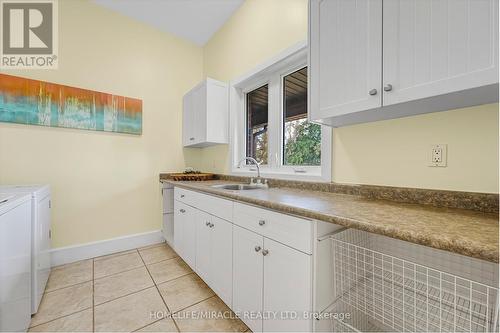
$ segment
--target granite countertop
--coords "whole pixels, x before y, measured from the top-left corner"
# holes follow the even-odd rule
[[[222,180],[199,182],[188,182],[161,180],[183,188],[208,193],[242,202],[253,204],[278,211],[337,224],[419,244],[497,263],[499,262],[499,221],[498,214],[453,208],[440,208],[418,204],[402,203],[367,198],[359,196],[291,188],[279,188],[259,189],[243,191],[233,191],[210,187],[215,184],[236,183]]]

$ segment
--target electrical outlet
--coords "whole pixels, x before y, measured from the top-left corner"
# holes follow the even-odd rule
[[[438,144],[434,145],[431,145],[430,150],[429,162],[429,166],[434,167],[446,167],[447,165],[447,145],[445,144]]]

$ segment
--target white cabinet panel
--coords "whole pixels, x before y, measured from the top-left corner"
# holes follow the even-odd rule
[[[196,247],[196,210],[193,208],[178,201],[174,202],[175,209],[174,230],[175,228],[174,239],[174,246],[176,251],[181,257],[191,268],[195,269]]]
[[[196,221],[196,267],[195,272],[209,285],[211,281],[211,260],[212,256],[211,252],[212,236],[212,229],[210,228],[211,222],[211,216],[208,214],[197,210]]]
[[[166,214],[163,214],[163,219],[162,232],[163,236],[167,243],[169,245],[173,247],[174,241],[174,213],[170,213]]]
[[[163,208],[163,212],[164,214],[173,212],[174,190],[173,188],[172,188],[163,188],[162,190]]]
[[[261,252],[263,247],[263,237],[257,234],[242,228],[233,225],[233,311],[241,313],[250,313],[257,314],[262,312],[263,300],[262,289],[263,291],[263,257]],[[254,332],[262,332],[262,319],[253,319],[246,317],[241,318],[250,329]]]
[[[380,88],[382,77],[382,0],[310,0],[310,62],[309,66],[310,78],[310,104],[309,111],[311,120],[319,120],[323,118],[337,116],[363,110],[380,107],[382,94]]]
[[[498,102],[498,0],[310,0],[309,23],[309,116],[311,120],[335,127],[396,118]]]
[[[392,90],[384,91],[383,102],[385,106],[478,87],[498,83],[498,0],[384,0],[384,31],[383,48],[384,52],[383,73],[384,86],[392,85]]]
[[[253,231],[261,234],[266,237],[273,239],[304,252],[308,253],[312,253],[312,221],[263,209],[257,207],[239,203],[234,203],[234,223]]]
[[[211,229],[212,231],[210,252],[211,254],[211,279],[211,286],[214,291],[228,306],[232,306],[232,271],[233,267],[232,258],[233,255],[232,250],[233,245],[232,238],[232,224],[219,218],[211,216],[212,225]]]
[[[174,191],[174,195],[175,199],[186,204],[197,208],[198,209],[206,212],[229,221],[232,220],[232,211],[233,203],[232,201],[209,195],[176,187]]]
[[[231,306],[232,300],[232,224],[228,222],[198,210],[196,221],[197,228],[196,233],[197,242],[196,243],[196,272],[214,291],[227,305]]]
[[[183,101],[183,145],[187,147],[203,147],[215,144],[228,144],[228,122],[229,112],[228,106],[229,102],[228,97],[228,87],[226,83],[207,78],[185,94]]]
[[[268,332],[288,332],[293,331],[304,332],[308,332],[312,330],[312,320],[304,318],[303,314],[312,311],[312,276],[311,271],[312,267],[311,256],[303,253],[272,240],[264,238],[264,250],[266,254],[264,257],[264,272],[263,309],[265,313],[268,312],[284,313],[284,315],[275,319],[264,320],[263,325],[263,331]],[[287,319],[287,314],[293,315],[297,315],[297,318],[289,317]]]

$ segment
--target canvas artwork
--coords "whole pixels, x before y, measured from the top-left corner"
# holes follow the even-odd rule
[[[70,128],[100,131],[125,133],[138,135],[142,134],[142,100],[83,89],[13,76],[0,74],[0,122]]]

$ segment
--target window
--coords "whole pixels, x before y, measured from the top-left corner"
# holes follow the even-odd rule
[[[307,121],[307,66],[288,75],[283,78],[283,153],[283,165],[309,166],[321,166],[321,126]]]
[[[268,138],[267,134],[268,126],[268,85],[265,85],[248,93],[247,94],[246,112],[247,116],[247,128],[246,130],[247,134],[246,155],[254,158],[261,164],[268,165]]]
[[[308,109],[307,88],[308,84],[307,61],[307,50],[304,43],[285,51],[276,59],[261,65],[256,70],[240,79],[232,81],[230,86],[231,114],[231,148],[230,169],[234,174],[253,175],[256,170],[251,162],[240,164],[246,155],[255,158],[261,165],[261,174],[266,177],[318,180],[331,180],[331,128],[308,122]]]

